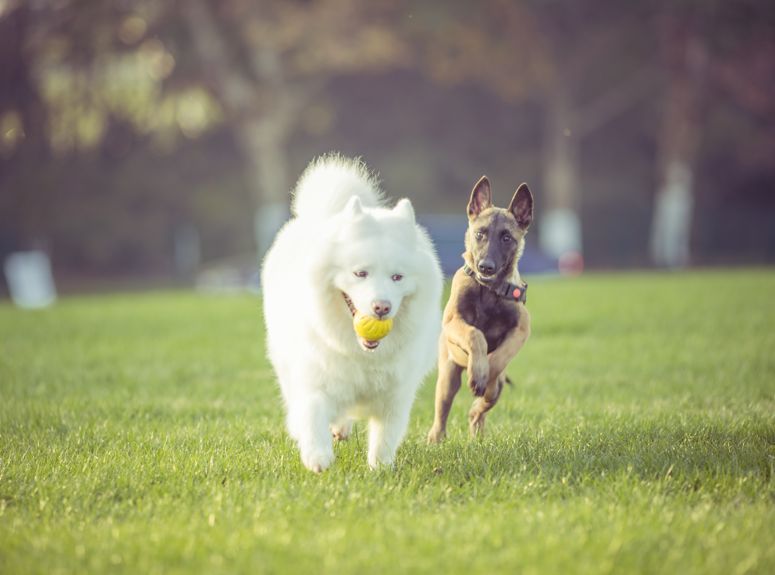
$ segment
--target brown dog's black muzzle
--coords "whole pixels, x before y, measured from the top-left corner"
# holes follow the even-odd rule
[[[477,263],[477,268],[480,273],[485,276],[491,276],[495,274],[496,268],[495,262],[488,258],[487,259],[481,260]]]

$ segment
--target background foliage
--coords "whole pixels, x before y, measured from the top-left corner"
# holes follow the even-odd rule
[[[629,266],[650,264],[648,246],[656,195],[671,161],[684,162],[692,171],[691,263],[771,262],[775,259],[775,127],[775,8],[764,0],[621,3],[607,0],[580,3],[563,0],[440,2],[326,0],[185,2],[66,0],[58,2],[0,1],[0,254],[40,246],[52,255],[58,275],[69,278],[173,275],[173,240],[182,228],[198,231],[204,263],[263,250],[273,229],[254,234],[254,219],[270,205],[284,205],[295,178],[313,156],[334,149],[363,157],[382,174],[390,196],[411,196],[422,212],[460,213],[471,184],[483,173],[489,174],[502,201],[521,180],[529,181],[537,196],[539,213],[566,206],[581,215],[585,259],[593,266]]]

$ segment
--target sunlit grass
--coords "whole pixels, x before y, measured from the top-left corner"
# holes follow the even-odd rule
[[[283,428],[283,416],[271,370],[265,360],[259,300],[249,297],[216,298],[183,293],[71,298],[49,311],[31,313],[0,306],[0,573],[201,573],[526,572],[772,573],[775,569],[775,303],[775,272],[730,270],[722,272],[589,276],[572,281],[532,278],[529,303],[534,325],[533,337],[509,371],[514,383],[491,414],[485,439],[471,442],[465,424],[471,394],[461,390],[450,419],[448,443],[430,448],[422,440],[432,418],[433,381],[429,378],[418,397],[407,437],[394,469],[370,472],[366,464],[364,427],[338,448],[335,467],[319,477],[304,470]]]

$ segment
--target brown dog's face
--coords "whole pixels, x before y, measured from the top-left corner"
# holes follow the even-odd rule
[[[465,240],[467,262],[482,283],[494,283],[510,277],[524,248],[525,236],[533,216],[533,196],[525,183],[521,184],[515,193],[508,208],[504,209],[493,206],[489,181],[484,175],[474,186],[468,206],[468,214],[469,224]]]

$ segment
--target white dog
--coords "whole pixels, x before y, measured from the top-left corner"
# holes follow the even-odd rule
[[[435,362],[440,323],[441,270],[434,248],[426,232],[416,224],[413,207],[407,198],[399,201],[393,209],[385,207],[378,185],[363,163],[333,154],[314,160],[300,178],[295,191],[292,211],[295,216],[280,230],[263,263],[262,282],[268,354],[278,378],[287,411],[287,429],[298,444],[304,466],[317,473],[329,467],[334,459],[332,436],[343,440],[350,433],[353,418],[369,418],[368,462],[371,467],[391,464],[406,430],[416,390]],[[368,341],[355,334],[352,318],[357,311],[383,319],[393,318],[393,330],[381,341]]]

